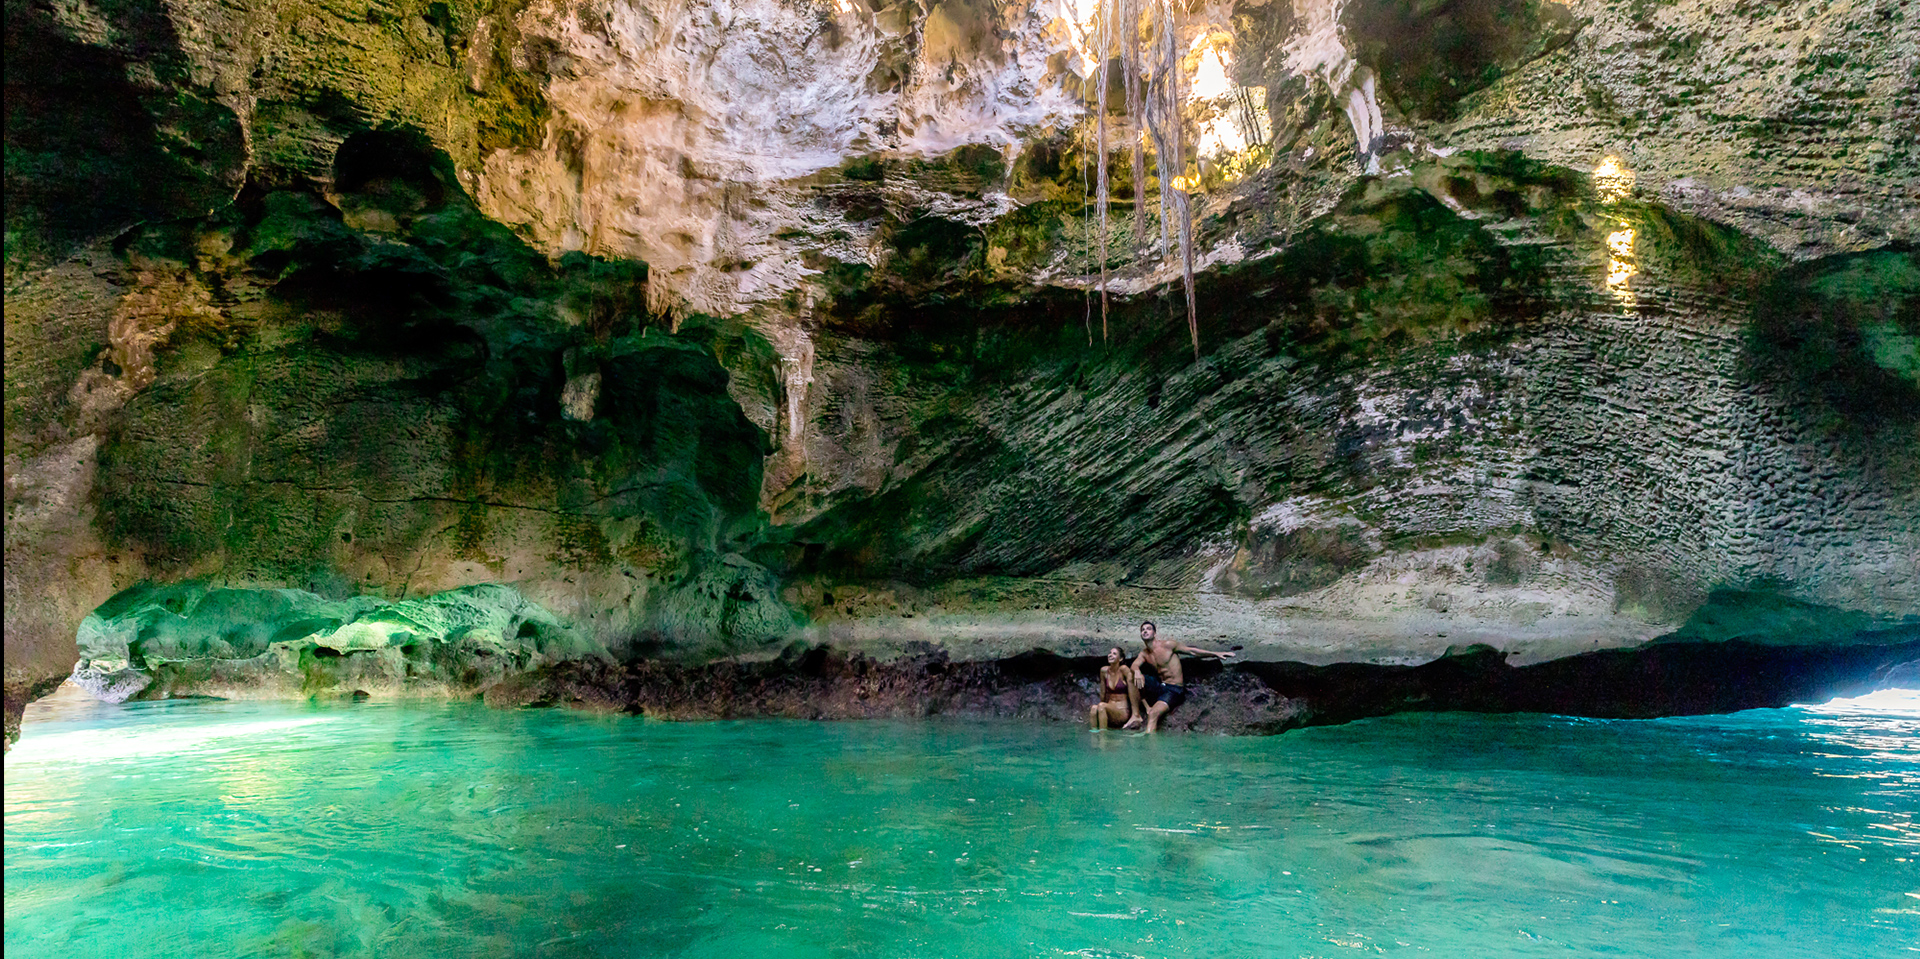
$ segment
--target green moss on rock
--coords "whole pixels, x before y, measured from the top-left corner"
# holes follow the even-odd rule
[[[181,327],[159,360],[156,381],[117,416],[101,447],[100,525],[115,548],[138,552],[157,570],[201,571],[316,588],[335,582],[402,595],[426,557],[460,559],[512,580],[530,562],[566,575],[624,569],[652,606],[627,615],[635,642],[651,631],[686,632],[694,622],[725,644],[772,635],[760,621],[791,622],[774,589],[756,589],[751,615],[707,602],[701,571],[754,547],[765,525],[757,500],[767,440],[734,401],[720,357],[753,350],[754,333],[700,316],[672,331],[645,312],[646,266],[572,254],[552,263],[472,207],[445,156],[415,131],[387,128],[349,137],[336,158],[332,192],[251,187],[231,210],[192,226],[136,231],[128,247],[228,292],[217,304],[222,322]],[[226,251],[217,263],[199,253],[211,236]],[[590,380],[593,390],[569,400],[569,390]]]
[[[359,691],[387,694],[476,692],[509,674],[553,663],[608,656],[605,648],[565,626],[551,614],[505,585],[479,585],[394,603],[367,596],[331,599],[301,590],[222,588],[198,580],[163,585],[143,584],[120,593],[86,618],[79,631],[80,660],[73,679],[93,694],[108,701],[204,694],[224,695],[297,691],[310,695]]]

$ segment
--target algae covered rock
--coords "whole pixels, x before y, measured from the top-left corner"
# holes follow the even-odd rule
[[[793,634],[804,622],[781,599],[781,582],[770,570],[738,554],[728,554],[698,570],[661,611],[660,637],[667,645],[708,655],[724,654],[767,647]]]
[[[77,636],[82,657],[73,674],[75,683],[108,702],[198,694],[230,696],[353,693],[448,695],[476,692],[506,677],[546,664],[607,657],[605,647],[577,633],[509,586],[478,585],[395,603],[369,597],[330,599],[301,590],[229,588],[191,582],[161,586],[143,585],[124,591],[87,617]]]

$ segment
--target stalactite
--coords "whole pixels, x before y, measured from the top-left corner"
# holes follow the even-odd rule
[[[1107,274],[1109,257],[1108,216],[1109,204],[1109,167],[1107,143],[1107,123],[1112,14],[1102,9],[1098,14],[1099,30],[1094,52],[1100,58],[1096,74],[1098,84],[1096,134],[1097,164],[1097,191],[1094,210],[1100,218],[1099,237],[1099,285],[1102,322],[1102,342],[1108,339],[1108,311]]]

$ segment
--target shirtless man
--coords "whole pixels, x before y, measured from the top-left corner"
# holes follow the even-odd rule
[[[1181,653],[1225,659],[1234,658],[1235,652],[1217,652],[1191,647],[1179,641],[1158,639],[1156,625],[1148,620],[1139,627],[1144,650],[1132,661],[1132,672],[1141,691],[1141,701],[1148,703],[1144,721],[1146,733],[1155,732],[1162,718],[1187,698],[1183,670],[1179,657]],[[1137,710],[1124,728],[1137,728],[1143,721]],[[1156,674],[1151,676],[1145,673],[1146,666],[1151,666]]]

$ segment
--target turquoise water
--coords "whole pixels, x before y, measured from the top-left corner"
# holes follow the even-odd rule
[[[1920,714],[1801,709],[1640,722],[1452,714],[1405,716],[1265,738],[1096,734],[1058,725],[747,722],[678,724],[550,711],[497,712],[470,705],[191,702],[43,709],[5,764],[5,946],[9,958],[97,956],[962,957],[1259,957],[1426,956],[1871,957],[1920,953]]]

